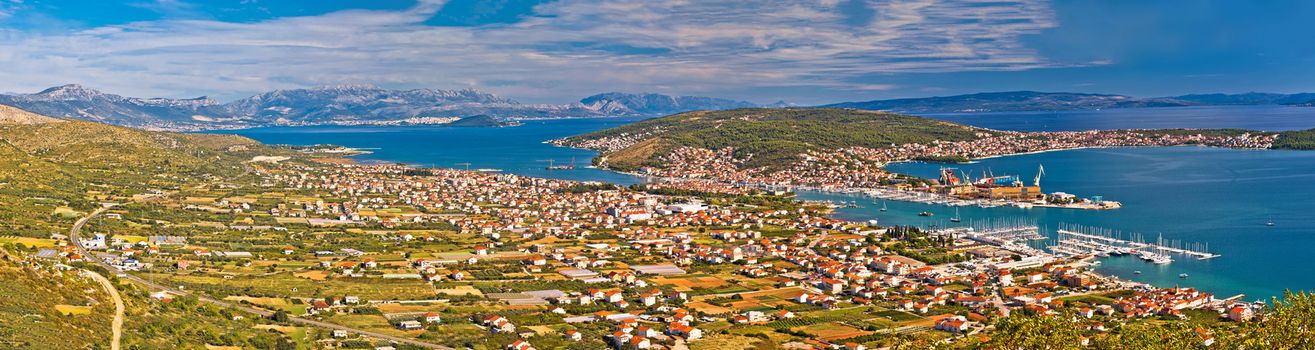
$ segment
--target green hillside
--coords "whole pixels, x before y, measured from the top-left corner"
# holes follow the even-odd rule
[[[627,147],[604,153],[610,167],[624,170],[657,165],[656,159],[681,146],[709,149],[735,148],[737,157],[752,157],[746,167],[772,167],[790,162],[806,151],[858,146],[873,148],[889,147],[893,144],[919,143],[937,140],[957,141],[977,138],[975,133],[982,130],[954,123],[913,116],[881,112],[840,109],[787,108],[783,109],[742,109],[718,111],[695,111],[658,118],[565,139],[566,145],[578,145],[583,141],[613,138],[633,138],[635,142]]]
[[[0,120],[0,232],[6,235],[41,237],[66,229],[60,226],[70,224],[73,218],[53,217],[52,213],[63,207],[83,212],[90,211],[96,198],[142,194],[152,190],[168,190],[214,178],[225,178],[246,173],[246,161],[257,155],[291,151],[274,149],[239,136],[166,133],[140,130],[82,121],[68,121],[32,115],[20,110],[7,109],[0,111],[12,117]]]
[[[1315,150],[1315,129],[1303,130],[1287,131],[1281,132],[1272,147],[1274,149],[1309,150]]]

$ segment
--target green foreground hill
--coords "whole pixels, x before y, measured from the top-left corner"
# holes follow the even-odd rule
[[[646,166],[658,166],[658,158],[682,146],[715,150],[733,146],[737,158],[749,158],[746,167],[775,167],[791,162],[807,151],[855,147],[883,148],[896,144],[919,143],[941,140],[950,141],[971,140],[985,130],[949,122],[914,116],[882,112],[841,109],[811,108],[783,108],[779,109],[745,109],[687,112],[571,137],[565,140],[565,145],[580,145],[583,141],[629,138],[628,146],[602,154],[610,167],[622,170],[631,170]]]
[[[286,152],[268,147],[246,138],[227,135],[184,134],[146,131],[83,121],[62,120],[33,114],[0,105],[0,234],[41,238],[65,229],[71,218],[51,218],[55,208],[65,207],[82,212],[91,211],[94,200],[117,196],[130,196],[156,190],[168,190],[210,179],[245,174],[246,162],[256,155]]]

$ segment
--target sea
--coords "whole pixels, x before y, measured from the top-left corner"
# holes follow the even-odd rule
[[[1058,227],[1081,226],[1119,234],[1201,247],[1221,256],[1206,261],[1176,254],[1172,264],[1155,265],[1130,256],[1102,258],[1098,272],[1164,287],[1195,287],[1223,298],[1245,293],[1245,300],[1265,300],[1289,290],[1315,291],[1315,237],[1315,152],[1228,149],[1184,146],[1166,147],[1079,149],[983,159],[969,164],[950,165],[913,162],[889,165],[892,171],[933,178],[941,166],[952,166],[968,174],[1013,174],[1031,183],[1041,165],[1046,169],[1039,182],[1046,192],[1065,192],[1084,197],[1098,196],[1123,203],[1121,210],[1091,210],[967,206],[957,208],[962,223],[948,222],[957,213],[954,207],[881,200],[826,193],[800,192],[802,199],[853,203],[857,207],[837,209],[836,218],[858,221],[877,220],[880,224],[946,227],[1017,222],[1035,223],[1051,236]],[[401,163],[424,166],[481,169],[538,177],[623,184],[643,183],[649,179],[589,167],[593,151],[555,147],[543,141],[612,127],[641,120],[636,117],[529,121],[518,127],[489,128],[342,126],[279,127],[227,131],[272,144],[334,144],[371,151],[358,157],[361,161]],[[1315,108],[1264,106],[1117,109],[1094,111],[929,114],[924,116],[1000,130],[1037,131],[1190,127],[1195,128],[1242,128],[1275,131],[1315,128]],[[575,170],[547,170],[548,160],[558,165],[575,163]],[[936,214],[930,217],[917,215],[925,210]]]

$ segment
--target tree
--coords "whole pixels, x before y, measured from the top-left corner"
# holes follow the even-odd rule
[[[281,323],[285,323],[289,321],[289,317],[286,311],[280,310],[271,315],[271,320]]]

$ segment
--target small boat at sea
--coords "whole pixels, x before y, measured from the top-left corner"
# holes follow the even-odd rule
[[[1186,273],[1183,273],[1179,274],[1179,277],[1182,278],[1187,278],[1188,276],[1188,274]]]
[[[956,206],[956,211],[955,216],[950,219],[950,222],[957,223],[961,222],[961,219],[959,214],[959,210]]]
[[[923,211],[918,214],[920,216],[929,217],[935,215],[932,213],[927,211]]]
[[[884,200],[882,203],[882,207],[880,208],[880,212],[884,212],[888,211],[888,209]]]
[[[1134,270],[1134,274],[1141,274],[1143,273],[1139,270],[1135,271]]]

